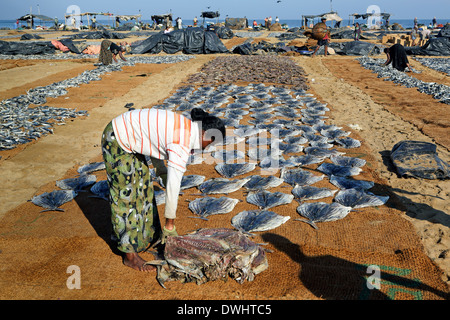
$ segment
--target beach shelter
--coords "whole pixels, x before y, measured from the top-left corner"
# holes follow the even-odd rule
[[[323,17],[327,19],[327,21],[336,21],[336,24],[340,25],[340,23],[343,19],[339,16],[337,12],[332,11],[330,12],[317,15],[302,15],[302,28],[308,28],[308,23],[311,22],[314,26],[315,22],[315,18],[316,19],[320,22],[320,21]]]
[[[153,21],[155,26],[160,25],[166,26],[167,22],[168,21],[172,22],[173,20],[171,12],[170,14],[157,15],[153,15],[151,16],[151,20]]]
[[[218,23],[218,19],[220,15],[221,14],[217,11],[202,11],[200,17],[204,18],[203,19],[202,25],[204,25],[206,19],[212,19],[216,18],[216,23]]]
[[[359,19],[361,18],[367,21],[369,18],[374,17],[381,17],[384,21],[385,19],[385,24],[388,25],[389,17],[390,19],[391,14],[387,13],[363,13],[361,14],[356,13],[349,15],[349,23],[352,19],[352,25],[356,24],[355,23],[355,19]]]
[[[54,21],[54,19],[44,15],[36,14],[27,14],[17,19],[20,21],[27,21],[28,26],[32,29],[34,25],[34,21],[39,20],[41,21],[52,22]]]

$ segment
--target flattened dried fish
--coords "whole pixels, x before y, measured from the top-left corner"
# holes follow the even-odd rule
[[[339,144],[341,147],[349,149],[350,148],[357,148],[361,146],[361,144],[359,140],[354,139],[350,137],[343,137],[345,138],[341,138],[335,139],[335,142]]]
[[[187,175],[182,177],[181,185],[180,189],[182,190],[185,190],[190,188],[199,186],[202,182],[203,183],[206,177],[201,175]]]
[[[365,165],[366,164],[366,160],[358,158],[353,157],[341,156],[331,156],[330,159],[334,164],[342,166],[355,167],[361,167]]]
[[[202,198],[198,198],[194,200],[189,203],[189,209],[195,214],[199,216],[203,219],[207,220],[206,217],[212,215],[219,214],[223,214],[231,212],[239,201],[238,199],[233,199],[226,197],[215,198],[213,197],[206,197]]]
[[[243,159],[245,158],[245,154],[241,151],[235,150],[222,150],[220,151],[216,151],[212,153],[212,156],[217,159],[227,162],[233,161],[239,159]]]
[[[72,200],[77,196],[77,192],[73,190],[56,190],[49,193],[46,192],[38,196],[34,196],[31,200],[32,203],[38,206],[40,206],[47,209],[41,211],[41,212],[50,211],[65,211],[59,208],[63,204]]]
[[[311,200],[315,200],[333,196],[337,191],[338,190],[333,190],[326,188],[322,188],[311,186],[295,186],[297,187],[293,188],[292,193],[296,199],[300,201]]]
[[[267,209],[282,205],[291,203],[294,197],[293,195],[287,194],[280,192],[274,192],[274,193],[264,190],[254,192],[250,192],[247,196],[247,202],[253,204],[257,206],[261,209]]]
[[[359,189],[366,190],[370,189],[374,186],[374,182],[370,181],[360,180],[356,180],[351,178],[335,176],[333,174],[330,178],[330,183],[341,189]]]
[[[351,210],[351,208],[347,207],[335,202],[330,204],[322,202],[314,202],[312,203],[303,203],[297,207],[297,212],[302,216],[308,219],[295,219],[296,221],[300,221],[305,222],[309,224],[316,229],[318,229],[316,223],[319,222],[335,221],[346,217]]]
[[[256,175],[249,176],[250,180],[243,186],[249,191],[255,191],[260,190],[267,189],[279,186],[283,181],[283,179],[270,175],[266,177],[264,177]]]
[[[213,178],[202,183],[198,188],[202,193],[207,194],[222,194],[220,193],[226,194],[231,193],[238,190],[251,179],[247,177],[242,179],[231,180],[224,178]]]
[[[231,223],[235,228],[243,232],[249,233],[252,232],[258,232],[270,230],[275,228],[283,224],[291,218],[288,216],[282,216],[275,213],[271,211],[263,210],[250,210],[241,212],[232,218]]]
[[[216,171],[226,178],[232,178],[241,175],[245,174],[254,170],[256,166],[256,164],[252,163],[220,163],[215,166]]]
[[[318,170],[330,176],[330,175],[346,177],[347,176],[351,176],[358,175],[362,170],[361,168],[357,167],[350,167],[342,166],[331,163],[323,163],[316,169]]]
[[[352,189],[347,189],[343,190],[340,190],[336,196],[334,200],[342,205],[353,208],[360,208],[372,206],[379,206],[385,204],[389,198],[389,196],[377,196],[371,193],[362,190]]]
[[[105,169],[105,164],[102,160],[101,162],[90,163],[82,166],[77,169],[77,172],[81,174],[84,173],[89,173]]]
[[[109,186],[107,180],[103,180],[96,182],[90,189],[90,190],[95,196],[96,197],[109,201]]]
[[[56,185],[60,188],[66,190],[73,190],[77,192],[81,191],[84,187],[91,185],[95,183],[97,179],[95,175],[81,174],[79,177],[75,178],[70,178],[56,181]]]
[[[296,156],[298,157],[293,156],[288,160],[291,160],[295,165],[300,166],[307,166],[305,165],[320,163],[324,161],[325,157],[319,157],[312,155],[303,155],[301,156]]]
[[[297,169],[283,169],[281,173],[281,178],[287,183],[293,186],[299,185],[303,186],[306,185],[310,185],[322,180],[325,176],[325,175],[318,176],[308,171],[304,170],[300,168],[295,168]]]

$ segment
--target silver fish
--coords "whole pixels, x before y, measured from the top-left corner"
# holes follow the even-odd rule
[[[223,214],[231,212],[239,201],[238,199],[234,199],[226,197],[215,198],[213,197],[206,197],[202,198],[198,198],[190,202],[188,208],[195,214],[206,220],[206,217],[210,215]]]
[[[215,166],[216,171],[223,176],[227,178],[232,178],[241,175],[245,174],[254,170],[256,166],[256,164],[252,163],[220,163]]]
[[[310,224],[313,228],[318,229],[316,223],[319,222],[335,221],[346,217],[351,210],[351,208],[347,207],[335,202],[330,204],[322,202],[315,202],[311,203],[304,203],[298,206],[297,211],[300,215],[308,219],[294,219],[297,221],[301,221]]]
[[[81,174],[84,173],[89,173],[105,169],[105,164],[103,161],[101,162],[90,163],[82,166],[77,169],[77,172]]]
[[[311,200],[315,200],[333,196],[337,191],[338,190],[333,190],[326,188],[322,188],[311,186],[297,186],[293,188],[292,193],[296,199],[300,201]]]
[[[331,163],[323,163],[316,169],[330,176],[332,175],[337,176],[344,176],[342,177],[350,176],[354,176],[359,174],[362,170],[361,168],[357,167],[350,167],[342,166]]]
[[[333,163],[337,165],[351,167],[361,167],[365,165],[366,164],[366,160],[358,158],[353,157],[341,156],[331,156],[330,159],[332,162]]]
[[[199,186],[202,182],[203,183],[206,177],[201,175],[187,175],[182,177],[181,185],[180,189],[182,190],[185,190],[190,188]]]
[[[350,137],[343,137],[345,138],[341,138],[335,139],[335,142],[341,146],[348,149],[351,148],[357,148],[361,146],[361,144],[359,140],[354,139]]]
[[[73,190],[56,190],[49,193],[46,192],[38,196],[34,196],[31,200],[32,203],[38,206],[45,208],[46,209],[40,212],[51,211],[65,211],[59,208],[63,204],[72,200],[77,196],[77,192]]]
[[[246,157],[245,156],[244,152],[236,150],[222,150],[220,151],[216,151],[212,153],[212,156],[216,159],[223,160],[221,161],[228,162],[233,161],[239,159],[243,159]]]
[[[109,186],[107,180],[103,180],[96,182],[90,189],[90,190],[95,196],[96,197],[109,201]]]
[[[338,192],[334,200],[338,203],[348,207],[355,208],[360,208],[372,206],[379,206],[385,204],[389,198],[389,196],[377,196],[371,193],[362,190],[352,189],[346,189]]]
[[[266,231],[271,230],[287,222],[290,218],[289,216],[285,216],[279,215],[271,211],[263,210],[250,210],[248,211],[243,211],[239,213],[232,218],[231,223],[235,228],[241,231],[246,233]]]
[[[314,164],[323,162],[325,159],[325,157],[319,157],[312,155],[304,155],[300,156],[293,156],[288,160],[291,160],[295,165],[300,166],[305,166],[310,164]]]
[[[318,176],[308,171],[304,170],[300,168],[295,168],[297,169],[283,169],[281,173],[281,178],[287,183],[293,186],[298,185],[304,186],[305,185],[310,185],[322,180],[325,176],[325,175]]]
[[[56,185],[60,188],[66,190],[70,190],[80,191],[85,187],[91,185],[95,183],[97,179],[95,175],[93,175],[83,174],[76,178],[70,178],[56,181]]]
[[[253,204],[257,206],[261,209],[267,209],[282,205],[291,203],[294,198],[294,195],[287,194],[280,192],[275,192],[273,193],[266,190],[260,190],[262,191],[250,192],[247,196],[247,202]]]
[[[238,190],[250,180],[250,178],[246,177],[247,178],[231,180],[224,178],[213,178],[202,183],[198,188],[202,193],[207,194],[222,194],[220,193],[226,194],[231,193]]]
[[[341,189],[359,189],[366,190],[370,189],[374,186],[374,182],[370,181],[360,180],[356,180],[352,178],[342,177],[331,175],[330,179],[330,183]]]
[[[266,177],[264,177],[256,175],[249,176],[250,180],[243,186],[249,191],[254,191],[266,189],[276,187],[283,183],[283,179],[270,175]]]

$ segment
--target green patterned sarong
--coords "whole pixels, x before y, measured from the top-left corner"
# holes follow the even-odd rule
[[[144,251],[151,244],[160,238],[161,227],[154,195],[153,186],[147,163],[143,155],[127,153],[120,146],[117,141],[112,127],[112,123],[109,123],[104,130],[102,137],[102,151],[107,173],[107,178],[110,190],[111,217],[114,234],[118,240],[118,250],[128,253]]]

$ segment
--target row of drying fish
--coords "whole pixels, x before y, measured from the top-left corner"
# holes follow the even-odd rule
[[[190,165],[202,163],[205,156],[209,155],[218,161],[214,168],[221,177],[207,179],[200,175],[187,175],[183,177],[181,189],[197,188],[203,196],[190,202],[189,207],[196,217],[206,219],[211,215],[232,212],[239,200],[226,196],[243,188],[247,193],[246,201],[256,206],[255,210],[241,212],[232,218],[231,223],[237,229],[248,233],[269,230],[279,226],[287,221],[289,217],[279,215],[269,209],[291,203],[294,199],[300,203],[296,211],[303,217],[299,221],[304,221],[315,227],[317,222],[332,221],[344,218],[350,211],[360,207],[383,205],[389,198],[374,195],[367,191],[374,186],[374,182],[352,179],[361,172],[366,162],[362,159],[345,156],[344,152],[331,148],[335,146],[345,148],[361,146],[358,140],[349,145],[341,145],[336,142],[340,139],[351,139],[349,133],[336,126],[325,124],[325,112],[330,110],[310,95],[300,89],[251,84],[246,86],[229,85],[209,86],[196,88],[188,86],[179,89],[162,104],[154,107],[175,110],[189,115],[189,110],[194,107],[200,107],[226,120],[231,119],[236,122],[227,124],[234,126],[233,135],[228,136],[222,144],[228,150],[218,150],[219,145],[209,149],[206,153],[193,155]],[[108,199],[108,189],[106,181],[95,182],[88,173],[89,170],[82,170],[78,182],[91,182],[91,192],[104,199]],[[257,163],[262,169],[281,168],[280,176],[271,175],[263,176],[254,173]],[[291,193],[270,192],[269,189],[279,186],[283,183],[292,187]],[[246,162],[245,153],[236,149],[239,143],[254,146],[248,150],[248,160],[256,160],[256,163]],[[314,184],[327,178],[338,190],[315,187]],[[250,116],[249,124],[239,124],[242,117],[236,111],[247,111]],[[164,203],[165,192],[155,191],[157,205]],[[321,176],[303,168],[311,164],[317,164],[317,170]],[[323,199],[333,197],[332,203],[306,201]],[[283,157],[289,154],[293,154],[288,160]],[[79,192],[79,187],[74,187],[73,192]],[[154,181],[158,180],[152,170]],[[219,199],[213,195],[222,195]]]
[[[408,76],[405,72],[398,71],[390,66],[383,66],[383,59],[375,59],[365,56],[357,59],[363,67],[372,71],[378,74],[378,78],[383,78],[387,81],[391,81],[397,84],[410,88],[417,88],[418,91],[429,95],[443,103],[450,104],[450,87],[445,85],[433,82],[425,82],[412,76]]]
[[[191,56],[179,56],[175,57],[130,57],[127,62],[122,61],[116,64],[112,64],[108,66],[100,66],[92,70],[87,70],[75,77],[61,81],[45,86],[35,88],[28,90],[26,94],[4,100],[0,104],[0,150],[13,149],[18,145],[27,143],[31,141],[53,132],[52,128],[55,123],[60,124],[64,124],[65,119],[88,115],[87,111],[78,111],[74,109],[52,107],[42,105],[47,102],[48,97],[59,97],[67,94],[67,89],[73,87],[78,87],[83,84],[101,80],[101,76],[107,73],[121,70],[122,66],[131,66],[137,63],[171,63],[188,60]],[[30,109],[30,105],[37,105],[38,107]]]
[[[228,56],[224,57],[219,57],[211,61],[204,66],[199,73],[194,74],[190,76],[188,82],[194,84],[204,85],[206,83],[214,84],[215,83],[227,83],[240,81],[262,83],[274,83],[282,85],[290,85],[300,87],[305,90],[308,90],[307,82],[303,68],[297,65],[291,60],[286,57],[272,56]]]
[[[445,73],[450,76],[450,59],[448,58],[427,58],[415,57],[414,59],[422,64],[427,67],[434,70]]]

